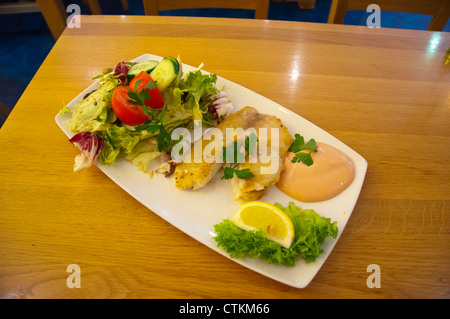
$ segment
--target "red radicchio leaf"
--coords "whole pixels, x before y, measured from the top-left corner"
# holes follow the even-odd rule
[[[114,75],[117,75],[115,76],[122,74],[122,75],[118,77],[118,80],[121,81],[122,85],[128,85],[128,81],[127,74],[129,69],[125,62],[126,61],[121,61],[115,66],[114,71]]]
[[[73,136],[70,140],[71,143],[79,149],[80,149],[81,153],[75,157],[74,172],[79,171],[85,168],[90,167],[97,157],[103,146],[103,139],[96,134],[91,132],[82,132]]]

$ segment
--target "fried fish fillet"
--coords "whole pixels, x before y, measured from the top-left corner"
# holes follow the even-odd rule
[[[187,189],[191,188],[194,190],[204,187],[225,163],[212,162],[203,155],[200,160],[194,158],[195,152],[192,151],[190,155],[191,157],[190,162],[184,161],[176,166],[174,174],[175,182],[175,186],[180,189]],[[255,117],[258,113],[253,107],[245,107],[240,110],[232,114],[219,123],[216,127],[222,131],[223,136],[225,136],[227,128],[236,128],[241,127],[245,129],[251,121],[249,119]],[[201,144],[202,154],[204,154],[205,147],[212,142],[206,134],[206,136],[192,144],[191,150],[195,150],[195,147],[199,147],[198,144]]]
[[[284,167],[284,159],[291,144],[293,139],[284,125],[278,117],[260,113],[252,107],[247,106],[230,115],[217,125],[217,128],[221,130],[224,137],[227,135],[227,128],[234,129],[242,128],[245,131],[251,129],[256,133],[258,139],[257,146],[258,150],[264,145],[267,149],[265,160],[256,155],[257,161],[251,161],[248,157],[245,162],[239,164],[238,169],[249,169],[255,176],[248,179],[240,179],[235,176],[231,181],[236,200],[256,200],[264,196],[267,191],[269,186],[277,182]],[[194,161],[194,152],[191,152],[191,159],[190,163],[184,161],[176,166],[174,175],[175,179],[175,187],[182,189],[191,188],[195,190],[205,186],[225,163],[210,160],[206,158],[203,151],[211,142],[207,134],[203,138],[195,142],[192,146],[191,150],[195,149],[195,144],[202,149],[202,156],[201,160]],[[267,133],[265,137],[259,134],[261,128],[265,128]],[[276,129],[275,140],[272,140],[271,129]],[[227,146],[226,141],[226,137],[222,142],[221,146]]]
[[[256,161],[252,161],[248,158],[237,167],[241,170],[248,169],[253,173],[254,177],[247,179],[241,179],[236,176],[231,180],[234,194],[236,200],[255,200],[259,199],[267,193],[269,186],[279,181],[280,175],[284,167],[284,160],[286,156],[293,139],[287,129],[283,124],[281,120],[274,116],[264,114],[260,114],[253,120],[252,127],[254,127],[258,137],[258,154]],[[266,134],[261,134],[260,128],[267,128]],[[264,147],[266,149],[264,157],[262,153]]]

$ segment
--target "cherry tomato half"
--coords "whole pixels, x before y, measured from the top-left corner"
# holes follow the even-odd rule
[[[132,90],[138,92],[142,90],[148,90],[148,95],[151,97],[145,101],[145,105],[150,108],[157,109],[163,108],[164,102],[162,95],[158,88],[148,89],[144,88],[148,83],[153,81],[149,74],[143,71],[131,81],[128,88],[123,86],[116,87],[113,93],[112,100],[112,108],[118,118],[124,123],[133,126],[143,123],[150,118],[144,111],[142,106],[133,104],[127,101],[130,99],[127,93]],[[135,90],[136,83],[140,80],[140,82]]]
[[[164,104],[163,98],[158,88],[153,88],[155,89],[146,89],[144,90],[148,90],[150,98],[149,99],[145,101],[145,105],[148,107],[155,109],[159,109],[163,108]],[[130,90],[135,90],[135,86],[137,81],[141,80],[136,90],[137,91],[141,90],[142,89],[150,82],[154,82],[150,75],[147,72],[143,71],[140,73],[130,82],[129,87]]]
[[[113,92],[112,101],[112,107],[114,112],[119,120],[126,124],[133,126],[144,123],[148,119],[150,118],[144,111],[142,106],[136,105],[128,102],[129,98],[127,92],[130,90],[126,87],[122,86],[117,86]]]

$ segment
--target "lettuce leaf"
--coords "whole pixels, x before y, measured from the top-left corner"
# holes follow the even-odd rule
[[[69,129],[73,133],[101,131],[111,126],[116,119],[114,114],[110,116],[108,113],[113,113],[108,111],[111,107],[111,101],[113,92],[118,83],[116,79],[112,77],[105,77],[104,81],[98,89],[87,96],[87,97],[75,104],[73,111],[72,118],[66,122]]]
[[[185,103],[192,111],[194,116],[194,120],[203,120],[203,113],[206,113],[208,110],[207,106],[210,102],[205,102],[207,97],[216,94],[220,91],[214,86],[217,80],[217,75],[213,74],[203,74],[200,70],[196,70],[198,71],[188,73],[187,78],[181,80],[179,87],[181,91],[186,93],[186,96],[184,96]]]
[[[107,134],[109,138],[108,140],[114,148],[121,148],[126,154],[130,153],[141,139],[140,133],[136,133],[124,127],[113,125],[104,132],[104,134]]]
[[[98,160],[100,164],[107,165],[113,165],[120,153],[120,148],[114,148],[110,142],[108,142],[105,138],[105,141],[103,145],[103,147],[98,157]]]
[[[125,159],[131,162],[138,167],[138,169],[145,173],[150,162],[161,154],[157,148],[157,141],[155,137],[152,137],[147,139],[141,140],[132,151],[125,156]]]
[[[218,247],[222,247],[233,258],[242,258],[248,256],[255,258],[263,258],[269,263],[275,263],[287,266],[294,266],[296,255],[292,254],[291,251],[272,241],[267,239],[264,232],[262,230],[256,231],[246,231],[238,227],[229,219],[225,219],[220,223],[213,226],[217,235],[213,238],[217,243]]]
[[[300,255],[307,262],[313,262],[323,251],[320,247],[328,236],[336,238],[338,231],[337,222],[331,223],[331,218],[326,218],[321,216],[311,209],[302,209],[291,202],[287,207],[283,207],[281,204],[277,203],[275,205],[284,211],[289,216],[292,221],[294,226],[295,234],[293,243],[289,249],[293,251],[293,253]]]
[[[157,118],[163,123],[166,130],[171,133],[173,129],[180,126],[188,128],[192,127],[194,118],[193,110],[182,102],[182,97],[184,93],[178,88],[173,88],[169,87],[162,92],[165,103],[164,111],[160,113]]]
[[[295,233],[294,240],[290,248],[286,248],[266,238],[265,232],[261,230],[255,231],[246,231],[236,226],[233,222],[228,219],[224,219],[221,223],[214,225],[216,235],[214,238],[218,246],[223,248],[233,258],[240,258],[248,256],[255,258],[262,258],[268,263],[279,264],[290,267],[295,266],[296,259],[299,257],[303,258],[306,262],[313,262],[323,251],[320,247],[328,236],[336,238],[338,231],[337,222],[331,222],[330,218],[326,218],[319,215],[312,209],[307,209],[303,210],[291,202],[286,208],[278,203],[274,204],[285,212],[293,222]]]
[[[88,132],[81,132],[73,136],[69,141],[82,152],[75,157],[74,171],[76,172],[88,167],[90,167],[97,157],[99,153],[103,146],[103,139],[94,133]]]
[[[123,157],[135,165],[141,171],[146,172],[147,167],[152,160],[161,154],[157,148],[157,139],[154,135],[150,134],[146,131],[133,131],[121,126],[114,125],[101,133],[104,140],[104,144],[98,158],[100,163],[106,165],[112,165],[119,157]]]
[[[127,128],[122,126],[113,125],[108,128],[102,132],[102,136],[104,140],[104,145],[102,150],[99,156],[99,163],[106,165],[112,165],[120,155],[128,155],[133,152],[140,141],[144,141],[150,136],[145,132],[140,132],[132,131]],[[134,151],[132,158],[138,154]]]

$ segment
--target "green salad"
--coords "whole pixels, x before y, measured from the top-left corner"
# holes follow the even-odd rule
[[[124,158],[134,164],[141,170],[145,172],[151,160],[169,151],[178,142],[171,139],[171,133],[176,127],[193,128],[195,121],[201,121],[203,126],[210,127],[216,126],[222,119],[231,113],[233,107],[227,97],[224,102],[225,93],[216,87],[217,76],[213,74],[206,74],[200,70],[184,73],[179,58],[167,57],[160,61],[128,62],[122,61],[113,68],[106,69],[93,79],[98,79],[99,87],[88,94],[71,109],[67,105],[60,111],[61,117],[70,112],[72,117],[63,124],[75,135],[69,140],[82,151],[75,159],[74,171],[78,171],[90,166],[95,160],[104,165],[112,165],[120,158]]]

